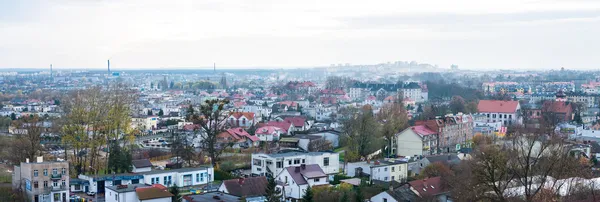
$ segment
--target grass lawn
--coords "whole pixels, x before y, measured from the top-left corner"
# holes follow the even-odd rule
[[[335,151],[333,152],[339,152],[346,149],[346,147],[341,147],[333,150]]]
[[[345,158],[344,159],[345,155],[345,151],[344,153],[340,153],[339,156],[339,161],[340,161],[344,162]]]

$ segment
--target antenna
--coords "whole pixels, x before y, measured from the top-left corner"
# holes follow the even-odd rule
[[[51,78],[53,78],[53,66],[54,65],[50,64],[50,72],[51,76],[50,74]]]
[[[107,60],[108,73],[110,74],[111,70],[110,72],[110,60]]]

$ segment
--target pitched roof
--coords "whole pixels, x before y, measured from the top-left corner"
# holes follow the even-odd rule
[[[478,104],[478,111],[481,112],[502,113],[515,113],[520,102],[516,101],[512,101],[494,100],[480,100]]]
[[[270,135],[276,133],[278,131],[283,131],[283,129],[273,126],[264,126],[259,128],[255,131],[255,135],[256,134]]]
[[[432,177],[434,178],[429,178],[427,179],[410,181],[409,183],[413,188],[414,190],[418,192],[420,196],[429,195],[431,196],[440,194],[444,192],[445,192],[445,190],[442,186],[442,184],[441,177]]]
[[[422,137],[425,136],[431,135],[436,133],[437,132],[433,131],[424,125],[416,125],[418,126],[413,126],[412,125],[411,130]]]
[[[563,113],[568,113],[572,111],[571,104],[567,102],[559,101],[546,101],[543,103],[542,110],[546,112]]]
[[[233,128],[225,130],[236,140],[238,140],[243,141],[245,137],[246,138],[250,139],[252,141],[257,141],[259,140],[258,137],[250,135],[250,134],[246,132],[243,128],[239,127],[237,128]]]
[[[257,196],[261,196],[266,194],[266,189],[268,182],[265,176],[261,176],[257,177],[244,178],[225,180],[223,183],[227,190],[231,195],[242,197]]]
[[[306,119],[302,117],[287,117],[283,120],[286,122],[288,122],[293,123],[291,124],[295,126],[293,127],[300,127],[304,126],[304,125],[306,121]]]
[[[312,164],[308,165],[303,166],[305,167],[299,166],[295,166],[287,167],[286,169],[296,183],[300,185],[306,184],[308,183],[305,179],[305,178],[309,179],[314,178],[326,177],[327,176],[318,164]],[[297,173],[296,168],[299,168]]]
[[[135,168],[141,168],[152,167],[152,163],[147,159],[142,159],[138,160],[133,160],[132,163]]]
[[[290,128],[293,125],[289,122],[282,121],[284,122],[276,121],[270,121],[268,122],[260,125],[263,126],[272,126],[277,127],[282,129],[287,133]]]
[[[159,188],[153,187],[149,187],[147,188],[137,188],[136,191],[139,200],[148,200],[152,199],[163,198],[171,197],[174,195],[172,194],[166,190],[162,190]]]
[[[255,116],[256,115],[252,112],[232,112],[231,111],[230,116],[234,116],[237,119],[241,118],[243,115],[246,119],[250,120],[253,120]],[[245,102],[244,103],[245,105]]]

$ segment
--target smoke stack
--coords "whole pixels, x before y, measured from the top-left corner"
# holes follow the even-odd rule
[[[110,60],[107,60],[107,65],[109,74],[111,72],[110,67]]]

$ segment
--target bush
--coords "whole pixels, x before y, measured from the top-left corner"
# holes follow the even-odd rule
[[[334,185],[340,184],[340,181],[343,180],[353,178],[348,176],[342,175],[334,175],[334,180],[330,183]]]
[[[215,169],[214,172],[214,180],[217,181],[222,181],[236,178],[228,172],[219,169]]]
[[[234,163],[230,161],[226,161],[222,163],[219,166],[220,170],[227,172],[229,172],[235,169],[236,169],[236,167]]]

